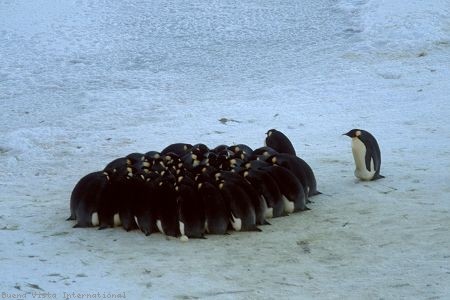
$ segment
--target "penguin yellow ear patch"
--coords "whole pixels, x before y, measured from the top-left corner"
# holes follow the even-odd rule
[[[359,131],[356,131],[355,136],[357,137],[361,136],[361,131],[357,130]]]

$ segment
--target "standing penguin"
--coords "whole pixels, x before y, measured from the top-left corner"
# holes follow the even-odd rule
[[[106,214],[112,206],[110,202],[110,194],[111,186],[109,173],[100,171],[87,174],[87,175],[80,179],[73,189],[70,200],[70,206],[71,216],[66,220],[76,220],[77,222],[73,227],[85,227],[98,226],[101,221],[106,222],[106,220],[113,220],[113,214],[117,211],[113,208],[111,214]],[[101,220],[99,215],[103,218]]]
[[[352,151],[355,162],[356,168],[354,173],[357,178],[367,181],[380,179],[385,177],[380,174],[381,156],[380,149],[376,140],[373,135],[368,132],[364,130],[358,129],[353,129],[348,132],[344,134],[352,138]]]
[[[203,204],[205,216],[205,228],[208,233],[213,234],[226,234],[228,229],[229,221],[231,215],[230,210],[228,204],[224,198],[223,198],[219,189],[211,183],[207,181],[201,182],[197,185],[200,198]]]
[[[204,238],[205,226],[205,210],[201,199],[198,194],[196,189],[192,186],[187,184],[180,184],[175,187],[177,194],[177,200],[179,227],[182,241],[186,241],[190,238]]]

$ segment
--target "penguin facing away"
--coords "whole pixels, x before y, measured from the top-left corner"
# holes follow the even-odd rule
[[[74,228],[81,227],[90,227],[99,225],[99,215],[104,206],[107,206],[109,195],[108,193],[111,185],[109,175],[105,172],[100,171],[90,173],[81,178],[72,191],[70,201],[70,206],[71,216],[66,220],[76,220],[77,222],[74,226]]]
[[[197,185],[200,198],[203,204],[205,216],[205,227],[206,231],[210,234],[226,234],[228,229],[229,221],[231,214],[228,204],[221,194],[220,190],[210,182],[204,181],[206,182],[201,182]]]
[[[367,181],[380,179],[385,177],[380,175],[381,157],[380,149],[377,141],[374,136],[367,131],[360,129],[353,129],[348,132],[344,134],[352,138],[352,151],[356,167],[354,172],[355,176],[361,180]]]
[[[266,134],[265,145],[275,150],[280,153],[285,153],[293,155],[296,155],[296,152],[291,142],[287,136],[281,132],[275,129],[270,129]]]

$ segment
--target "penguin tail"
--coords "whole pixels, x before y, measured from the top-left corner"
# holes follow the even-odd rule
[[[65,220],[67,221],[76,220],[76,217],[72,215],[70,216]]]
[[[315,192],[314,190],[310,196],[314,196],[322,194],[321,192],[316,190]]]

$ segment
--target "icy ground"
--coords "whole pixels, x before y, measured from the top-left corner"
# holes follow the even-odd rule
[[[379,0],[229,1],[0,1],[0,291],[2,298],[22,295],[31,300],[34,292],[51,294],[60,299],[79,293],[98,293],[103,297],[125,293],[126,299],[450,299],[450,126],[450,0],[419,1]],[[314,169],[322,195],[315,198],[310,211],[272,220],[260,233],[237,233],[184,243],[158,234],[146,237],[138,231],[75,229],[65,220],[69,214],[69,196],[74,185],[83,175],[100,169],[112,159],[137,151],[159,150],[173,142],[205,143],[209,145],[244,143],[256,148],[262,144],[266,130],[275,127],[288,135],[299,153]],[[355,181],[349,139],[340,135],[357,126],[373,133],[381,145],[383,180],[367,183]]]

